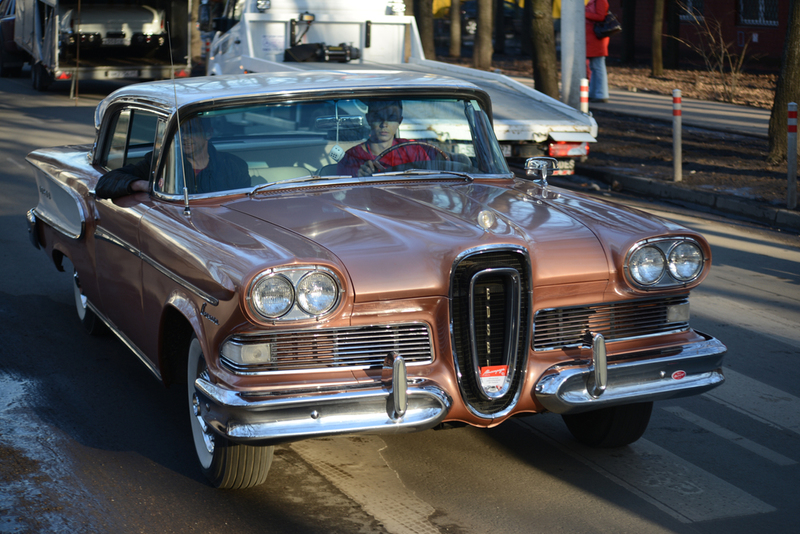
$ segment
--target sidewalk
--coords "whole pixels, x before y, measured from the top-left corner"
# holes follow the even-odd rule
[[[788,230],[800,234],[800,210],[786,210],[772,205],[733,195],[686,189],[673,183],[641,176],[623,175],[595,168],[585,164],[578,164],[575,169],[577,174],[601,181],[609,185],[616,182],[625,191],[640,196],[675,202],[695,209],[749,220],[772,228]],[[726,103],[682,98],[682,125],[767,139],[770,111],[762,109]],[[590,110],[602,110],[618,114],[642,117],[668,123],[672,122],[672,96],[611,89],[609,103],[590,103]],[[557,181],[559,186],[581,188],[575,180],[563,179]],[[514,77],[518,81],[531,86],[532,82],[526,78]]]

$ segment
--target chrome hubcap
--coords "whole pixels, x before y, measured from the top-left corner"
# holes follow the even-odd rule
[[[203,441],[206,449],[209,454],[213,454],[215,447],[215,439],[213,433],[206,424],[202,416],[202,407],[199,398],[195,392],[192,396],[192,411],[200,429],[202,432]],[[205,367],[198,377],[209,380],[209,376]]]

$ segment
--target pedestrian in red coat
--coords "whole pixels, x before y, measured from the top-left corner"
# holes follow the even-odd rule
[[[594,24],[604,20],[609,10],[608,0],[590,0],[585,7],[585,13],[586,55],[588,63],[589,89],[589,102],[607,102],[609,97],[608,89],[606,63],[605,59],[608,55],[608,49],[609,37],[598,39],[594,32]]]

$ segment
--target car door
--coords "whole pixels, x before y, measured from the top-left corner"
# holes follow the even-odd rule
[[[97,198],[96,207],[99,218],[95,232],[95,251],[98,288],[101,299],[101,311],[117,331],[139,356],[147,355],[151,361],[155,359],[152,339],[151,324],[143,318],[141,234],[140,226],[143,215],[152,208],[152,199],[149,193],[139,192],[113,200]],[[128,106],[112,116],[110,126],[106,131],[107,140],[100,148],[99,162],[107,170],[116,169],[141,160],[157,147],[156,140],[161,138],[165,122],[163,117],[151,111]]]

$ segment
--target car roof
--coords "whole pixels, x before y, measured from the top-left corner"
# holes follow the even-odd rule
[[[132,84],[114,91],[98,105],[95,115],[95,126],[99,128],[106,109],[117,103],[138,103],[160,108],[166,113],[172,115],[176,110],[224,99],[245,99],[249,97],[291,95],[312,95],[329,92],[341,94],[355,91],[359,93],[383,91],[392,91],[471,92],[478,98],[488,100],[485,92],[473,84],[453,78],[420,72],[376,70],[360,70],[352,72],[315,70],[311,71],[291,71],[272,73],[197,77]]]

